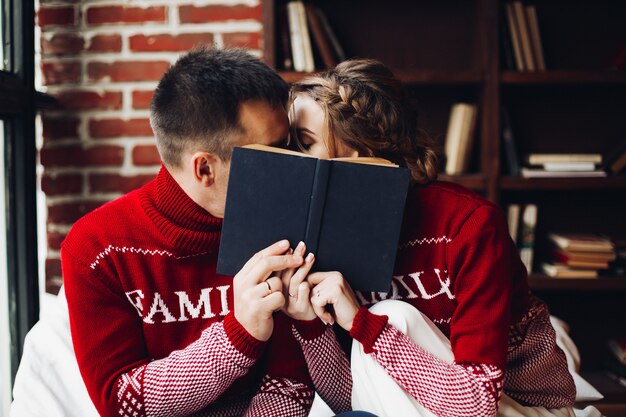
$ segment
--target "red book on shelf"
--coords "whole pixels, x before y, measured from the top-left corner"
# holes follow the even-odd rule
[[[568,266],[577,268],[592,269],[605,269],[609,266],[607,260],[587,259],[582,259],[573,257],[562,252],[554,251],[553,254],[553,260],[558,263]]]

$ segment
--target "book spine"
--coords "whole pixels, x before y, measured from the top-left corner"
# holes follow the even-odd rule
[[[502,109],[502,132],[503,150],[507,165],[509,175],[518,176],[520,173],[520,163],[514,139],[513,131],[509,114],[507,109]]]
[[[293,56],[293,68],[297,71],[304,71],[306,66],[305,61],[304,49],[302,37],[302,30],[300,26],[300,21],[298,13],[297,1],[292,1],[287,4],[288,19],[291,43],[291,49]]]
[[[321,159],[317,161],[311,192],[311,197],[308,216],[306,224],[305,236],[304,241],[307,247],[307,252],[317,253],[319,238],[326,198],[326,193],[332,165],[330,161]]]
[[[537,221],[537,206],[534,204],[528,204],[523,208],[521,231],[519,245],[520,258],[526,267],[528,273],[532,273],[535,237],[535,232]]]
[[[325,35],[317,13],[313,5],[306,3],[305,8],[310,30],[313,36],[312,37],[318,49],[325,67],[328,68],[333,68],[337,63],[334,57],[330,43]]]

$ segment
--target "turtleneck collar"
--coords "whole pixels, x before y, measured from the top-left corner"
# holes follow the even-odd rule
[[[148,216],[168,242],[170,242],[177,252],[190,254],[201,252],[213,252],[217,250],[221,233],[222,219],[214,217],[190,198],[175,180],[163,165],[156,179],[146,186],[142,191],[140,198],[142,206]]]

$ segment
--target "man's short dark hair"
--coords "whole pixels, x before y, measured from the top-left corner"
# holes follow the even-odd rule
[[[157,140],[157,146],[162,159],[167,166],[180,167],[182,153],[187,149],[195,147],[215,154],[225,161],[230,159],[233,145],[232,140],[233,135],[242,132],[239,117],[240,104],[249,100],[263,100],[273,107],[286,105],[289,87],[275,71],[243,49],[219,49],[207,46],[200,46],[183,55],[165,74],[160,81],[152,99],[150,121]]]

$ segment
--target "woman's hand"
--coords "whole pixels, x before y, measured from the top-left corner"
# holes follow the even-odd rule
[[[351,330],[354,318],[360,307],[360,306],[354,293],[342,274],[338,272],[316,272],[311,274],[307,277],[307,281],[313,286],[312,293],[310,297],[311,303],[316,314],[324,323],[333,324],[335,321],[348,332]],[[332,305],[333,310],[332,314],[324,308],[328,305]]]
[[[300,267],[288,269],[282,272],[281,277],[284,296],[286,300],[282,310],[289,316],[296,320],[308,321],[317,318],[310,301],[310,285],[307,281],[306,278],[313,264],[315,259],[314,255],[310,252],[305,259],[304,256],[306,247],[301,241],[293,252],[293,255],[304,258],[304,263]]]

